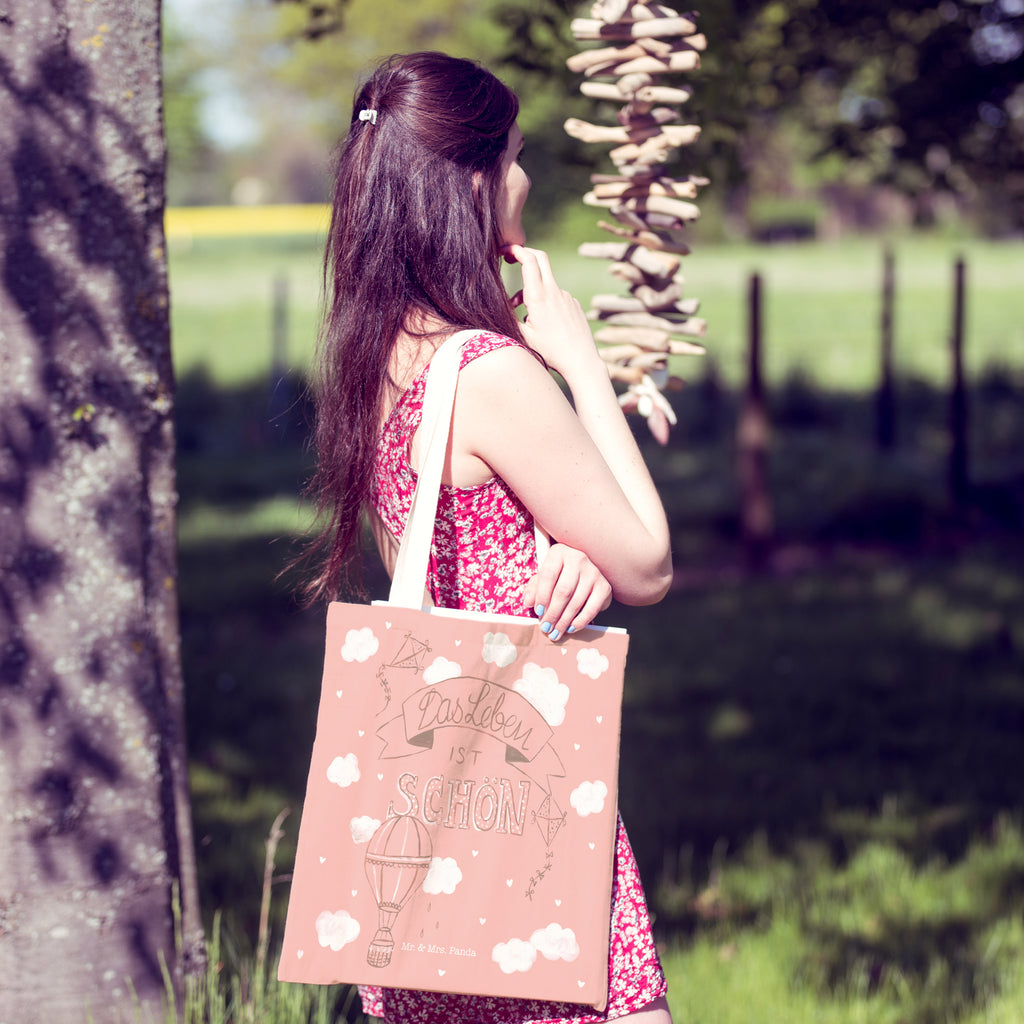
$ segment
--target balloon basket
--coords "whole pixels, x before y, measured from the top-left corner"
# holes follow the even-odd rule
[[[394,946],[394,942],[390,930],[382,928],[377,932],[368,949],[367,956],[367,962],[373,967],[387,967],[390,963]]]

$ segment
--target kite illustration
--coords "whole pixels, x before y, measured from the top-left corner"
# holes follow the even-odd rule
[[[386,662],[380,665],[376,675],[379,683],[384,693],[384,705],[379,714],[386,710],[391,700],[391,689],[387,674],[387,669],[408,669],[418,673],[423,671],[425,658],[432,651],[428,643],[417,639],[410,633],[406,633],[396,653],[390,662]]]

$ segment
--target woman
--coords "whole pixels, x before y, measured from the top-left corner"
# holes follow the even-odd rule
[[[328,527],[321,536],[322,568],[307,590],[312,597],[332,596],[350,563],[366,512],[390,573],[414,491],[425,369],[436,346],[458,329],[478,329],[463,353],[428,580],[431,598],[438,605],[536,617],[550,640],[586,626],[611,598],[637,605],[660,601],[672,577],[668,530],[662,505],[619,407],[580,305],[557,285],[545,253],[527,247],[520,217],[531,183],[517,161],[522,150],[517,98],[493,76],[469,61],[421,52],[387,60],[357,93],[349,135],[341,147],[325,266],[327,301],[316,388],[318,466],[312,486]],[[584,1006],[364,988],[364,1009],[395,1024],[450,1021],[598,1021],[635,1015],[652,1024],[669,1024],[665,987],[631,850],[620,820],[617,837],[608,1010],[600,1015]],[[499,275],[501,258],[521,265],[523,290],[510,301]],[[556,541],[538,569],[533,529],[535,520]],[[570,389],[573,409],[546,369],[556,369]],[[513,312],[522,304],[527,314],[521,323]]]

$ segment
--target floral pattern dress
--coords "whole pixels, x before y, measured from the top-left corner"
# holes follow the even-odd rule
[[[666,992],[666,982],[653,939],[648,912],[633,853],[620,816],[617,827],[610,921],[609,998],[605,1012],[577,1004],[389,989],[360,986],[364,1011],[391,1024],[533,1024],[561,1022],[588,1024],[611,1020],[642,1009]],[[537,569],[533,518],[503,480],[495,476],[484,484],[466,488],[442,485],[428,572],[428,587],[435,605],[498,614],[533,615],[532,610],[524,607],[523,590]],[[419,425],[426,374],[424,369],[400,397],[382,429],[376,461],[374,503],[376,512],[395,538],[401,540],[417,479],[408,459],[412,437]],[[521,343],[498,334],[482,331],[463,346],[461,366],[493,350]]]

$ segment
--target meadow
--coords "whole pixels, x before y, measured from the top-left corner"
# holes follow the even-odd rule
[[[678,361],[690,386],[674,398],[680,422],[667,449],[643,441],[672,521],[678,582],[656,609],[612,608],[607,619],[628,626],[633,637],[624,711],[620,803],[640,863],[664,956],[676,1024],[771,1022],[971,1024],[1024,1020],[1024,774],[1024,299],[1024,247],[969,239],[903,237],[890,240],[896,259],[897,445],[879,452],[873,438],[882,242],[876,238],[773,247],[706,246],[684,261],[688,291],[701,299],[709,356]],[[262,1021],[357,1018],[350,990],[302,995],[274,985],[254,965],[267,832],[286,806],[270,915],[270,946],[280,929],[313,729],[321,666],[322,610],[297,609],[282,573],[306,520],[297,495],[308,466],[302,381],[315,335],[320,286],[316,237],[170,239],[172,318],[178,379],[180,582],[193,798],[205,915],[217,915],[217,961],[231,967],[209,983],[219,994],[195,1020],[240,1020],[245,1005]],[[733,429],[743,368],[746,279],[753,270],[764,275],[766,368],[773,430],[769,465],[776,539],[767,568],[746,569],[739,534]],[[946,487],[948,350],[953,260],[962,254],[968,267],[967,337],[972,485],[967,503],[953,507]],[[580,259],[568,232],[548,246],[563,284],[581,297],[617,289],[597,262]],[[287,289],[286,331],[273,338],[274,294]],[[370,564],[367,588],[380,595],[381,572]]]

